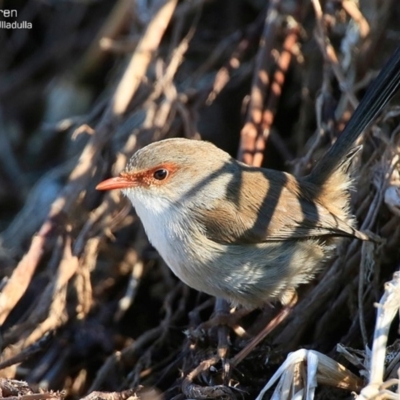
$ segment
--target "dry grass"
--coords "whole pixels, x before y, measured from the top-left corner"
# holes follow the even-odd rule
[[[305,174],[340,132],[366,87],[398,43],[400,8],[396,1],[360,0],[360,7],[353,0],[280,2],[272,0],[263,8],[263,1],[159,1],[150,7],[140,1],[48,3],[29,0],[22,6],[5,0],[4,9],[18,7],[18,19],[33,22],[32,31],[0,31],[0,249],[1,397],[22,399],[77,398],[255,399],[270,378],[281,378],[275,398],[292,398],[296,392],[309,399],[351,399],[355,390],[361,399],[395,398],[400,360],[396,328],[389,329],[398,309],[398,279],[400,231],[399,110],[395,103],[384,111],[374,126],[359,140],[364,144],[362,155],[355,162],[356,179],[353,203],[360,227],[384,239],[379,245],[345,242],[313,283],[300,289],[298,303],[283,322],[251,353],[242,359],[237,355],[280,309],[280,305],[247,313],[195,292],[178,282],[148,243],[137,217],[117,191],[105,194],[93,190],[98,181],[121,171],[132,152],[153,141],[173,136],[209,139],[247,162]],[[273,388],[263,397],[271,399]]]

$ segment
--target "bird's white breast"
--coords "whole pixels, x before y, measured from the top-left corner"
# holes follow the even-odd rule
[[[193,287],[193,283],[190,277],[190,273],[191,255],[187,253],[188,246],[186,245],[187,241],[191,240],[190,219],[186,217],[182,210],[178,210],[179,205],[173,205],[168,201],[162,198],[155,197],[149,198],[145,198],[139,193],[135,193],[128,191],[125,193],[131,201],[145,229],[147,235],[150,241],[174,273],[182,280]]]

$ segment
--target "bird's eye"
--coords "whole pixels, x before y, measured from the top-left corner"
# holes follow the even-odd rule
[[[153,177],[158,180],[164,180],[168,175],[168,171],[165,169],[159,169],[154,172]]]

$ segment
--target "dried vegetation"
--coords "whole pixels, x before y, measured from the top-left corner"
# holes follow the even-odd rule
[[[399,304],[399,245],[400,241],[399,108],[392,104],[360,141],[364,143],[363,155],[357,161],[354,207],[361,228],[384,238],[380,245],[347,241],[313,283],[300,289],[298,303],[268,337],[247,356],[242,351],[250,339],[280,311],[280,305],[246,313],[191,290],[178,282],[148,243],[137,217],[117,191],[105,194],[94,191],[95,184],[121,170],[132,153],[149,142],[172,136],[207,139],[251,164],[285,169],[304,175],[337,136],[371,80],[399,41],[400,4],[396,0],[290,1],[225,0],[93,1],[9,1],[1,2],[3,9],[18,9],[18,20],[32,22],[32,30],[0,30],[0,321],[1,327],[0,396],[19,399],[74,398],[255,399],[270,378],[282,378],[277,386],[267,390],[264,398],[270,398],[275,387],[277,399],[294,398],[294,393],[310,399],[350,399],[363,388],[360,399],[395,398],[400,360],[397,323],[389,330]]]

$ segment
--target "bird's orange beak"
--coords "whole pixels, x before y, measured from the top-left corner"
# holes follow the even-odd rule
[[[123,174],[120,175],[120,176],[108,179],[103,181],[99,183],[96,187],[97,190],[106,190],[123,189],[136,186],[136,181],[133,179],[129,179],[127,175]]]

